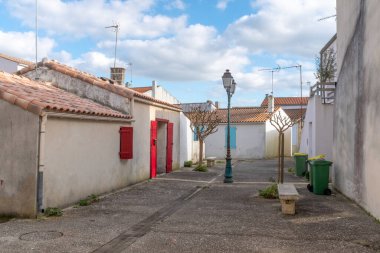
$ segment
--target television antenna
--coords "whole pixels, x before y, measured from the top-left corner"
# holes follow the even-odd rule
[[[318,21],[321,21],[332,18],[338,16],[336,15],[337,14],[325,17],[318,19]]]
[[[116,67],[116,63],[117,51],[118,33],[120,29],[120,27],[118,23],[113,24],[115,25],[104,27],[107,29],[111,28],[114,29],[115,35],[116,35],[115,42],[114,57],[114,68]]]
[[[273,95],[274,78],[274,72],[278,72],[282,69],[281,68],[279,65],[276,68],[272,68],[260,69],[257,71],[266,71],[271,72],[271,76],[272,80],[271,78],[272,84],[271,82],[272,86],[271,93],[272,97]]]
[[[272,96],[273,94],[273,74],[274,72],[278,72],[283,69],[299,68],[300,80],[300,93],[301,97],[300,106],[300,116],[301,118],[300,123],[301,129],[303,126],[303,121],[302,117],[303,107],[302,103],[303,98],[302,81],[302,67],[301,63],[296,65],[282,67],[279,65],[277,65],[277,67],[270,69],[271,68],[265,69],[261,69],[258,71],[271,71],[272,73]]]

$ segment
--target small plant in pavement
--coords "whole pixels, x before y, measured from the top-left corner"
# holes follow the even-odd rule
[[[44,212],[45,216],[61,216],[63,215],[63,211],[59,208],[55,207],[49,207],[45,209]]]
[[[79,201],[78,205],[81,206],[87,206],[95,202],[99,201],[99,199],[97,195],[91,194],[93,195],[91,195],[86,198]]]
[[[207,171],[207,166],[205,165],[197,165],[199,166],[195,167],[194,171],[203,172],[207,172],[208,170]]]
[[[193,163],[190,159],[189,161],[185,161],[184,163],[184,167],[192,167]]]
[[[264,198],[269,199],[277,199],[278,197],[278,193],[277,184],[274,184],[264,189],[260,190],[259,191],[259,195]]]
[[[295,169],[293,168],[288,168],[288,173],[290,173],[294,174],[295,173]]]

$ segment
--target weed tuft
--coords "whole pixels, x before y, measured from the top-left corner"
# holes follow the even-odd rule
[[[97,195],[93,194],[91,195],[86,198],[79,201],[78,204],[80,206],[87,206],[95,202],[98,202],[99,201],[99,197]]]
[[[189,161],[185,161],[184,163],[184,167],[192,167],[193,163],[190,159]]]
[[[50,216],[61,216],[63,215],[63,211],[59,208],[55,207],[49,207],[44,210],[44,215],[49,217]]]
[[[274,184],[262,190],[259,190],[259,195],[264,198],[269,199],[277,199],[278,197],[278,193],[277,184]]]
[[[194,171],[203,172],[207,172],[208,170],[206,165],[197,165],[199,166],[195,167]]]

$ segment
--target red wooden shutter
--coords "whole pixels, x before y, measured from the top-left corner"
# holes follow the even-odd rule
[[[157,121],[151,121],[151,130],[150,149],[150,176],[151,178],[155,178],[157,173]]]
[[[133,127],[120,127],[120,149],[119,156],[120,154],[120,159],[132,159],[133,157]]]

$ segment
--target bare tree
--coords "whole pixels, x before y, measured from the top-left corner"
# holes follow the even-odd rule
[[[284,134],[286,130],[293,126],[296,122],[294,122],[285,114],[280,111],[279,111],[272,113],[270,119],[270,124],[277,130],[279,134],[278,147],[278,168],[277,183],[283,183],[284,179]]]
[[[320,55],[320,57],[316,57],[316,61],[317,71],[314,75],[318,80],[321,83],[329,82],[334,80],[337,68],[336,59],[336,54],[333,48],[327,50]]]
[[[218,118],[216,110],[208,111],[206,107],[202,109],[200,105],[199,107],[193,107],[186,115],[190,121],[190,127],[193,132],[197,137],[199,141],[199,155],[198,164],[202,166],[203,160],[203,143],[207,136],[216,132],[218,126],[220,122],[220,118]]]

